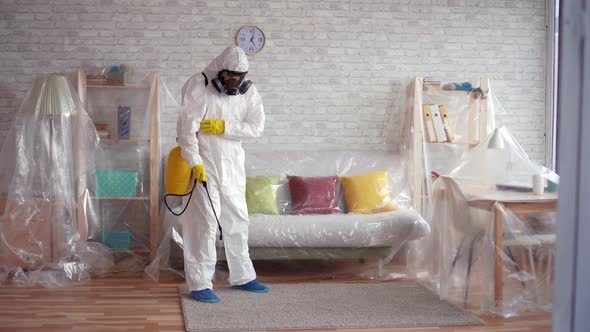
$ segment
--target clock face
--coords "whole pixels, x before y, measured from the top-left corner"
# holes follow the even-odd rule
[[[261,29],[257,27],[253,26],[244,26],[239,30],[237,38],[237,42],[240,47],[247,53],[255,53],[260,51],[264,47],[265,41],[265,36]]]

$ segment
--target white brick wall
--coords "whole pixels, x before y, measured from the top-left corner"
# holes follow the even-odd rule
[[[173,95],[178,99],[182,83],[193,73],[198,72],[224,47],[234,42],[237,30],[244,24],[259,25],[267,34],[267,45],[261,53],[250,57],[251,79],[256,83],[264,99],[267,115],[265,136],[252,143],[286,147],[311,145],[380,149],[387,142],[389,148],[398,148],[402,122],[386,123],[391,116],[400,113],[401,80],[416,75],[436,75],[457,79],[490,76],[494,87],[506,110],[514,114],[504,120],[534,159],[542,162],[544,151],[544,121],[545,5],[543,0],[295,0],[270,1],[154,0],[0,0],[0,136],[5,135],[11,120],[35,74],[71,71],[78,67],[132,63],[139,68],[160,70]],[[175,115],[163,117],[165,135],[169,142],[175,135]]]

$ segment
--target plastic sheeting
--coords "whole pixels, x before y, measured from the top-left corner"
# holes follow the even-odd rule
[[[431,224],[435,222],[432,212],[432,188],[434,179],[441,174],[447,174],[457,167],[472,148],[480,143],[495,127],[495,113],[504,111],[495,97],[489,79],[483,78],[475,80],[445,81],[429,78],[416,77],[405,81],[405,97],[403,103],[405,114],[404,136],[405,140],[402,149],[402,156],[406,160],[405,175],[409,183],[409,191],[412,206]],[[414,243],[416,255],[408,264],[412,274],[428,279],[432,272],[430,268],[433,246],[431,237],[427,237]]]
[[[432,193],[432,172],[439,174],[446,174],[458,166],[463,159],[463,155],[487,137],[495,127],[495,118],[498,113],[502,113],[503,109],[494,94],[489,80],[485,79],[450,82],[417,77],[406,82],[406,91],[404,103],[406,114],[406,141],[403,148],[404,156],[408,162],[407,177],[413,180],[410,185],[413,205],[425,218],[429,219],[432,205],[431,197]]]
[[[431,221],[433,232],[432,278],[442,297],[461,304],[478,305],[483,312],[489,312],[504,316],[510,316],[531,310],[551,310],[552,281],[555,237],[554,231],[556,190],[559,178],[554,172],[531,161],[513,136],[502,126],[497,129],[484,141],[465,154],[459,166],[451,172],[435,181],[433,188],[433,210]]]
[[[250,149],[246,151],[246,193],[250,219],[249,240],[250,255],[255,264],[259,280],[276,279],[274,271],[281,271],[279,279],[293,279],[355,277],[370,278],[388,278],[407,276],[407,270],[387,269],[390,264],[405,262],[414,254],[411,243],[429,233],[429,226],[424,219],[411,208],[404,171],[404,162],[399,155],[385,152],[335,151],[264,151]],[[166,231],[155,259],[145,271],[156,280],[161,270],[172,270],[182,275],[182,230],[181,219],[164,210],[162,216]],[[214,280],[221,281],[227,278],[227,268],[219,264]],[[218,262],[224,259],[222,243],[217,236]],[[272,271],[263,268],[272,263]],[[340,262],[354,262],[343,267]],[[223,215],[223,205],[219,214]]]
[[[513,136],[504,127],[496,128],[495,118],[510,119],[512,114],[504,109],[494,94],[489,79],[448,82],[418,77],[408,81],[404,106],[407,116],[404,155],[410,166],[406,168],[411,190],[412,205],[430,222],[431,234],[413,244],[418,254],[409,262],[415,274],[431,281],[442,297],[460,305],[477,306],[484,312],[508,316],[529,310],[547,310],[551,307],[553,246],[555,239],[553,231],[556,190],[559,177],[553,172],[531,161]],[[522,206],[515,204],[520,200],[535,203]]]
[[[38,76],[15,116],[13,124],[0,152],[0,200],[0,286],[15,285],[22,286],[36,284],[52,287],[88,279],[91,273],[105,273],[111,269],[112,258],[107,248],[99,243],[87,242],[80,238],[77,214],[78,179],[94,171],[94,165],[79,155],[81,151],[95,151],[98,143],[97,134],[73,87],[63,75]]]
[[[155,253],[159,231],[162,182],[161,165],[160,113],[167,109],[174,111],[178,106],[157,71],[146,74],[133,73],[133,79],[130,75],[125,76],[125,81],[119,81],[120,86],[107,86],[94,82],[104,70],[86,70],[86,81],[84,81],[84,72],[79,73],[80,87],[85,89],[85,99],[88,113],[100,136],[100,141],[96,152],[85,154],[85,158],[92,162],[94,169],[85,176],[80,202],[84,212],[82,222],[86,239],[90,242],[103,244],[109,248],[115,259],[112,271],[142,271],[150,260],[150,256]]]
[[[134,73],[134,78],[121,72],[111,75],[105,68],[79,70],[76,78],[78,92],[63,75],[38,77],[15,117],[14,123],[1,151],[3,163],[0,169],[0,191],[2,195],[0,203],[0,285],[26,285],[39,284],[49,287],[57,287],[99,275],[120,271],[142,271],[157,247],[159,231],[160,185],[160,111],[166,108],[175,110],[177,106],[157,72],[144,75]]]

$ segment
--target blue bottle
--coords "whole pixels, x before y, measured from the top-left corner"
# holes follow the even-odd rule
[[[130,139],[131,116],[131,111],[129,106],[118,105],[118,139]]]

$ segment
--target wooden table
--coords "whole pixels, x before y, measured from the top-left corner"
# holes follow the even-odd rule
[[[494,218],[493,222],[494,224],[493,232],[495,249],[494,280],[494,297],[496,306],[501,308],[503,301],[503,264],[502,260],[503,244],[503,214],[501,210],[502,207],[515,213],[551,212],[556,210],[557,204],[557,193],[545,193],[542,195],[535,195],[529,192],[495,191],[473,194],[465,193],[469,206],[490,211],[493,210]]]

